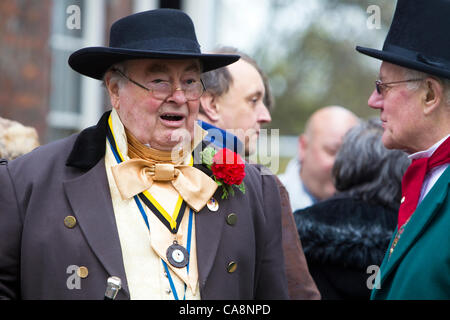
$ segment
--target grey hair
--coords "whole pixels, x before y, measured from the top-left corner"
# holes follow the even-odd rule
[[[205,73],[202,75],[202,79],[207,91],[216,96],[220,96],[227,93],[233,81],[233,79],[227,67],[223,67]],[[274,98],[272,93],[267,75],[264,73],[255,60],[245,53],[233,47],[223,46],[214,50],[214,53],[221,54],[233,54],[240,55],[241,59],[251,65],[257,70],[263,81],[265,92],[263,102],[270,112],[274,107]],[[201,107],[200,110],[202,112]]]
[[[420,79],[430,77],[432,77],[437,80],[442,84],[443,88],[444,96],[445,96],[446,104],[450,106],[450,79],[442,78],[443,77],[438,77],[419,71],[411,69],[405,68],[404,69],[404,73],[405,79]],[[410,90],[416,90],[419,88],[420,84],[419,82],[409,82],[406,87]]]
[[[103,85],[106,89],[106,77],[108,73],[111,73],[110,80],[110,82],[114,83],[116,81],[120,88],[122,86],[128,81],[125,78],[116,72],[112,71],[115,69],[119,70],[125,74],[126,74],[127,69],[127,65],[126,61],[122,61],[113,65],[109,68],[108,69],[103,76]]]
[[[337,153],[332,171],[336,189],[341,193],[345,193],[371,203],[376,203],[397,210],[400,202],[401,194],[401,181],[404,173],[408,166],[410,161],[405,153],[399,150],[389,150],[384,147],[381,138],[383,131],[381,123],[378,119],[369,119],[368,121],[364,121],[349,130],[344,137],[342,145]]]

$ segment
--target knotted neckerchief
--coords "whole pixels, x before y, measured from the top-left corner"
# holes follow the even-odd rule
[[[420,197],[422,185],[426,174],[433,168],[450,162],[450,136],[435,150],[431,157],[429,157],[414,159],[404,174],[402,181],[402,202],[399,209],[398,222],[398,228],[401,228],[414,212],[417,206]]]
[[[112,172],[119,191],[123,199],[128,199],[150,188],[154,181],[169,182],[189,206],[197,212],[201,210],[207,202],[213,195],[217,188],[216,182],[200,170],[192,166],[184,164],[186,156],[190,156],[190,153],[186,155],[181,150],[177,155],[175,160],[172,153],[149,148],[140,143],[127,129],[126,131],[128,146],[128,154],[131,159],[124,161],[116,166],[112,167]]]

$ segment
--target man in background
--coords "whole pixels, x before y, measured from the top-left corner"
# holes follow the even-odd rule
[[[201,104],[199,116],[199,121],[203,128],[209,132],[206,138],[218,148],[226,147],[247,156],[255,153],[258,135],[261,126],[271,122],[270,111],[273,107],[273,99],[267,77],[257,64],[255,60],[244,53],[230,47],[223,47],[214,51],[218,54],[235,54],[240,55],[241,59],[230,65],[203,74],[202,79],[206,88],[204,95],[200,98]],[[288,284],[289,295],[291,299],[320,299],[320,294],[309,272],[299,237],[295,225],[289,201],[289,196],[285,188],[275,176],[280,192],[282,211],[282,234],[283,248]],[[271,172],[263,166],[259,166],[262,174],[271,174]]]
[[[202,79],[207,90],[201,98],[201,106],[199,116],[203,129],[208,130],[210,139],[217,147],[226,147],[224,142],[228,143],[228,148],[247,156],[254,153],[261,126],[271,122],[271,116],[264,100],[267,89],[267,82],[262,71],[254,60],[244,53],[240,60],[226,67],[203,74]],[[237,52],[235,48],[221,47],[214,52],[226,53]]]
[[[327,106],[316,111],[311,115],[306,124],[304,133],[299,136],[298,151],[298,158],[291,160],[284,174],[279,177],[288,190],[293,211],[307,207],[330,197],[335,193],[335,189],[332,178],[331,172],[336,154],[342,142],[342,139],[348,130],[358,123],[358,117],[347,109],[339,106]]]

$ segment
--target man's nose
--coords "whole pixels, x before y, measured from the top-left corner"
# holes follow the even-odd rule
[[[168,101],[173,101],[177,103],[178,105],[185,104],[187,101],[186,96],[184,90],[179,87],[178,87],[173,90],[172,94],[168,97]]]
[[[265,104],[262,103],[260,107],[259,113],[258,116],[258,122],[261,123],[270,123],[272,119],[269,111],[265,105]]]
[[[376,109],[378,109],[382,108],[383,104],[383,99],[382,95],[377,92],[375,88],[368,100],[368,103],[369,107]]]

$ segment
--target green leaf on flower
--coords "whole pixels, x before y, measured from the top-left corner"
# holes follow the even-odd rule
[[[227,185],[222,185],[223,193],[221,199],[227,199],[228,197],[228,192],[226,186]]]
[[[241,191],[244,195],[246,190],[245,188],[245,184],[242,182],[241,184],[237,186],[240,191]]]
[[[218,179],[214,176],[214,179],[218,186],[222,186],[224,183],[222,181]]]
[[[202,151],[200,152],[201,158],[202,163],[206,165],[210,170],[213,163],[213,159],[214,155],[218,152],[213,148],[211,147],[207,147]]]
[[[232,196],[236,195],[235,194],[234,190],[232,186],[233,185],[228,185],[226,186],[230,189],[228,191],[231,195]]]

